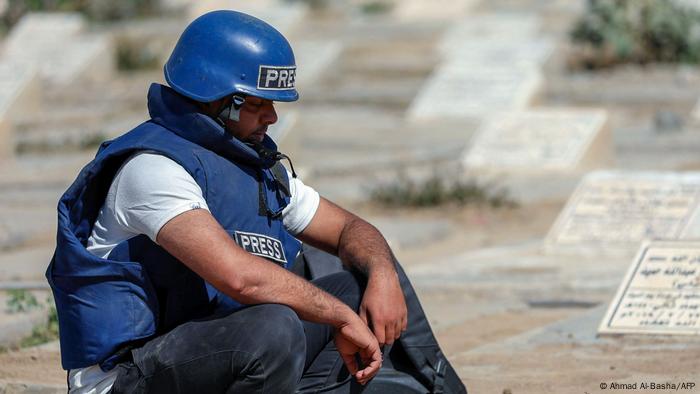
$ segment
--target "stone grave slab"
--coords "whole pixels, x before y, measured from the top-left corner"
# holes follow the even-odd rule
[[[9,34],[6,45],[2,53],[4,58],[18,63],[37,67],[42,78],[48,82],[62,86],[73,82],[78,78],[99,76],[103,79],[110,75],[113,67],[109,40],[106,36],[86,31],[87,25],[83,17],[76,13],[31,13],[24,16],[15,28]]]
[[[291,110],[293,111],[278,112],[278,120],[275,124],[268,126],[268,134],[278,145],[284,139],[293,128],[297,121],[298,117],[297,111]]]
[[[40,104],[40,82],[37,76],[36,69],[33,67],[10,61],[0,61],[0,118],[7,119],[13,121],[38,111]]]
[[[542,83],[542,77],[539,71],[533,67],[481,67],[472,67],[448,62],[436,69],[420,89],[418,94],[408,109],[408,116],[410,120],[420,120],[434,118],[480,118],[493,113],[523,109],[532,102]]]
[[[700,241],[656,241],[643,244],[631,265],[604,317],[597,331],[602,334],[681,334],[696,335],[700,334]]]
[[[483,15],[471,15],[454,24],[443,36],[438,46],[439,52],[443,58],[449,61],[457,61],[464,64],[470,64],[486,66],[497,65],[530,65],[541,66],[551,54],[554,48],[554,43],[549,39],[542,37],[538,34],[540,22],[536,16],[529,14],[487,14]]]
[[[477,132],[470,147],[463,156],[463,163],[466,168],[483,171],[530,173],[554,171],[571,172],[607,164],[611,155],[609,148],[612,142],[610,132],[606,125],[607,113],[603,110],[561,109],[539,109],[498,114],[486,118]]]
[[[36,113],[40,106],[40,81],[33,67],[6,61],[0,61],[0,161],[6,160],[13,157],[15,148],[13,128],[15,122],[32,113]]]
[[[700,100],[698,100],[695,105],[691,112],[690,117],[690,123],[695,126],[700,126]]]
[[[297,88],[303,98],[303,90],[308,87],[322,75],[327,68],[337,59],[341,52],[343,47],[341,41],[307,40],[300,40],[292,44],[295,56],[297,66],[296,83]]]
[[[439,48],[444,51],[448,51],[459,46],[466,41],[478,41],[499,39],[503,42],[510,40],[518,40],[529,39],[537,37],[540,27],[540,22],[538,17],[534,14],[512,13],[491,13],[487,14],[471,14],[464,17],[460,20],[452,25],[444,34],[439,44]]]
[[[404,0],[400,2],[396,2],[392,13],[395,18],[402,21],[412,21],[439,20],[452,20],[457,15],[461,15],[469,11],[477,2],[477,0],[436,0],[429,2],[422,0]]]
[[[660,238],[669,239],[688,239],[700,235],[700,222],[698,206],[700,202],[700,173],[601,171],[596,171],[586,176],[580,183],[555,222],[545,240],[545,250],[552,252],[572,252],[583,254],[633,253],[643,240]]]
[[[473,250],[438,260],[431,260],[421,264],[413,264],[405,269],[416,285],[424,288],[463,289],[470,291],[482,291],[495,294],[494,303],[519,301],[522,305],[527,302],[542,302],[547,300],[576,301],[591,303],[602,302],[614,291],[625,271],[624,259],[616,256],[595,257],[542,254],[540,241],[529,241],[516,244]]]
[[[505,39],[500,37],[485,39],[465,39],[456,46],[447,48],[441,48],[442,57],[456,63],[466,65],[487,67],[508,65],[540,67],[547,61],[554,51],[555,45],[551,39],[542,38],[522,39]]]
[[[14,156],[14,140],[12,130],[10,123],[7,119],[0,119],[0,164],[6,163],[9,160]],[[3,237],[0,233],[0,239]]]
[[[63,56],[56,56],[50,69],[48,68],[42,68],[42,74],[48,77],[51,82],[62,86],[66,86],[77,80],[104,81],[108,79],[114,67],[111,43],[108,37],[104,35],[96,35],[94,36],[81,36],[74,39],[61,51]]]
[[[235,0],[200,0],[202,1],[193,2],[188,11],[188,17],[190,21],[210,11],[226,9],[242,12],[256,17],[270,24],[286,36],[291,33],[296,26],[303,20],[308,11],[308,7],[301,2],[292,2],[277,0],[259,0],[255,1]]]

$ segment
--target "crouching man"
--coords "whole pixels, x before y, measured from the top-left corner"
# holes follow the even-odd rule
[[[59,202],[57,248],[47,272],[59,315],[62,360],[71,393],[161,393],[346,392],[368,388],[398,392],[467,392],[435,342],[416,295],[381,234],[372,225],[325,199],[283,167],[279,160],[287,159],[265,133],[277,120],[274,101],[297,101],[295,57],[287,40],[269,24],[235,11],[216,11],[197,18],[185,29],[164,69],[168,86],[153,84],[148,93],[149,120],[122,136],[102,144],[94,160],[84,168]],[[304,265],[322,264],[321,251],[300,254],[301,242],[339,257],[347,268],[310,281],[288,270]]]

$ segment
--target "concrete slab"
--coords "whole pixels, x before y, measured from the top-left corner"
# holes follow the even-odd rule
[[[112,58],[112,52],[108,38],[100,33],[87,33],[87,25],[82,15],[75,13],[31,13],[24,16],[20,22],[13,28],[8,37],[6,45],[2,53],[3,59],[9,59],[20,64],[37,67],[42,79],[52,84],[63,86],[73,83],[79,78],[103,80],[109,77],[113,69]]]
[[[645,243],[638,252],[599,326],[598,332],[602,334],[626,333],[639,334],[700,335],[700,267],[700,242],[678,241],[657,241]]]
[[[542,77],[539,71],[530,67],[481,67],[469,68],[456,63],[447,62],[435,70],[422,87],[407,111],[407,115],[410,120],[419,120],[429,118],[481,118],[488,114],[499,112],[523,109],[533,101],[540,88],[542,81]]]
[[[434,220],[388,217],[365,217],[364,218],[379,229],[394,250],[406,249],[420,247],[445,237],[451,232],[455,230],[454,226],[447,220]]]
[[[498,40],[504,44],[509,40],[521,40],[533,39],[539,36],[541,23],[538,16],[532,13],[500,12],[496,13],[471,14],[462,17],[445,32],[439,44],[440,52],[447,53],[459,47],[466,41],[481,41]]]
[[[15,125],[18,120],[29,114],[38,112],[40,107],[40,82],[34,67],[10,61],[0,61],[0,162],[11,160],[15,153]]]
[[[282,141],[293,128],[297,121],[298,115],[297,111],[289,111],[278,115],[278,120],[275,124],[268,126],[268,135],[278,144]]]
[[[13,136],[12,127],[8,119],[0,119],[0,166],[4,165],[8,165],[7,162],[13,159],[15,151],[15,145]]]
[[[304,18],[308,12],[308,8],[304,2],[292,2],[276,0],[259,0],[254,2],[241,0],[203,0],[191,4],[188,13],[188,22],[210,11],[226,9],[242,12],[256,17],[268,23],[274,27],[284,35],[289,35]]]
[[[438,50],[443,59],[472,67],[511,66],[530,66],[541,67],[553,52],[555,44],[553,40],[544,36],[539,33],[541,22],[535,14],[499,13],[493,14],[476,14],[465,16],[446,31],[438,45]]]
[[[44,274],[53,254],[54,246],[47,245],[34,248],[9,251],[10,252],[0,252],[0,286],[14,282],[37,283],[46,281]]]
[[[486,118],[463,157],[463,163],[466,169],[478,172],[516,172],[522,175],[539,172],[581,172],[610,165],[612,154],[612,139],[609,130],[606,126],[607,114],[602,110],[585,110],[570,108],[572,109],[540,109],[499,114]]]
[[[11,121],[16,121],[24,116],[38,112],[41,105],[41,92],[40,81],[35,67],[10,60],[0,61],[0,117],[7,119]]]
[[[465,14],[472,8],[480,2],[477,0],[442,0],[427,2],[420,0],[405,0],[396,3],[392,10],[392,14],[395,19],[406,22],[431,20],[452,21],[456,16]]]
[[[552,227],[546,239],[545,246],[548,251],[568,252],[587,255],[596,254],[618,254],[631,255],[645,239],[661,238],[670,239],[686,239],[696,237],[700,234],[700,222],[698,206],[700,202],[700,173],[598,171],[590,174],[583,179]]]
[[[506,39],[500,38],[479,39],[467,38],[457,46],[441,48],[441,53],[444,59],[467,66],[475,67],[479,66],[483,67],[509,65],[539,67],[543,66],[553,53],[556,45],[553,40],[545,38],[534,38],[528,39],[521,37],[514,39],[510,38]]]
[[[322,77],[327,69],[338,57],[342,51],[343,45],[341,41],[311,40],[298,40],[293,43],[293,48],[297,65],[296,84],[298,90],[303,94],[304,87],[309,86]]]

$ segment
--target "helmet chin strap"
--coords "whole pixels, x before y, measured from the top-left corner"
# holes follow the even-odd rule
[[[222,126],[226,129],[226,121],[229,120],[236,122],[240,121],[240,111],[242,107],[245,102],[245,96],[238,94],[234,94],[229,105],[224,107],[218,114],[217,119]]]

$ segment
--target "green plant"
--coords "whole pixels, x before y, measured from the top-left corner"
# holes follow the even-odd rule
[[[160,67],[161,63],[157,52],[141,41],[123,38],[116,41],[116,54],[117,68],[122,71],[147,70],[147,69],[154,70]]]
[[[35,296],[30,292],[24,289],[12,289],[7,291],[8,294],[8,298],[6,302],[6,308],[9,313],[14,313],[27,312],[34,309],[38,308],[39,304]]]
[[[392,8],[392,5],[390,3],[383,1],[371,1],[369,2],[363,3],[360,7],[362,13],[367,14],[381,14],[389,12]]]
[[[118,1],[108,0],[7,0],[5,11],[1,17],[2,30],[9,30],[14,24],[18,22],[25,13],[35,11],[45,11],[80,12],[88,18],[93,20],[102,21],[112,21],[128,19],[132,19],[136,17],[153,15],[157,13],[160,0],[122,0]]]
[[[370,191],[370,199],[385,206],[424,207],[437,206],[445,204],[473,205],[488,205],[494,207],[516,206],[504,190],[499,190],[487,185],[482,185],[474,181],[447,180],[435,175],[421,182],[415,182],[404,176],[399,176],[396,181],[387,184],[381,185]]]
[[[681,63],[698,63],[700,59],[700,14],[697,10],[686,8],[670,0],[589,0],[587,11],[577,22],[570,34],[572,40],[580,50],[581,59],[577,61],[578,65],[589,68],[599,68],[624,63],[633,63],[644,64],[654,62]]]
[[[49,298],[50,305],[49,308],[49,312],[46,323],[38,326],[34,327],[31,334],[21,340],[20,347],[27,347],[34,346],[55,340],[59,337],[59,327],[56,307],[52,299]]]

